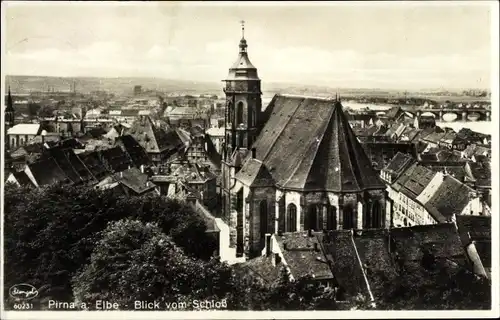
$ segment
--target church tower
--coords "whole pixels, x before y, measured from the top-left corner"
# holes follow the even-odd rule
[[[241,167],[244,159],[256,139],[259,132],[259,126],[263,121],[262,117],[261,84],[256,67],[250,62],[247,50],[248,46],[244,34],[244,21],[242,21],[242,37],[239,44],[239,54],[237,59],[230,69],[227,78],[223,80],[225,84],[224,91],[226,97],[225,116],[225,139],[221,149],[222,155],[221,211],[224,219],[230,226],[230,247],[236,247],[239,256],[243,251],[243,233],[242,224],[237,222],[243,219],[241,215],[235,216],[235,209],[242,205],[243,199],[232,196],[230,190],[234,185],[234,177]],[[239,226],[237,231],[235,225]]]
[[[13,102],[11,94],[10,86],[9,86],[7,99],[5,113],[5,129],[11,128],[14,124],[15,115],[14,114]]]
[[[225,84],[224,90],[226,98],[225,133],[225,146],[224,159],[229,158],[235,150],[241,149],[250,150],[252,144],[255,140],[258,134],[258,126],[261,116],[261,86],[256,67],[249,60],[247,49],[247,42],[244,36],[244,23],[242,20],[242,37],[239,44],[239,54],[238,58],[229,70],[228,77],[224,80]]]

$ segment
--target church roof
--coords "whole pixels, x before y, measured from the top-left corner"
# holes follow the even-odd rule
[[[305,190],[325,190],[335,192],[356,192],[369,189],[384,189],[385,185],[372,167],[371,163],[357,139],[349,124],[340,102],[334,100],[299,96],[276,95],[269,105],[270,117],[253,146],[256,150],[256,158],[261,161],[269,171],[278,186],[288,189]]]
[[[272,186],[275,184],[273,179],[271,175],[263,163],[259,160],[253,158],[249,158],[241,170],[237,173],[235,178],[240,181],[249,186],[253,187],[257,187]]]

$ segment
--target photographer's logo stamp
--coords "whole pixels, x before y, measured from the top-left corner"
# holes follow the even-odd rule
[[[13,298],[17,300],[26,301],[28,301],[34,298],[38,295],[38,290],[33,286],[29,284],[23,283],[21,284],[17,284],[12,286],[9,290],[9,295]]]

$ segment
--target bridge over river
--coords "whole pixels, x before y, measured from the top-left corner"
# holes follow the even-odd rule
[[[491,110],[486,108],[423,108],[409,107],[403,106],[402,109],[406,112],[410,113],[418,117],[425,114],[431,114],[439,121],[491,121]]]

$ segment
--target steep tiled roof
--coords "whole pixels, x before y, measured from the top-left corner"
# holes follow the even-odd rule
[[[80,154],[78,156],[92,174],[97,180],[100,180],[105,177],[108,173],[107,169],[101,161],[99,157],[99,153],[97,151],[93,151],[95,152],[92,152]]]
[[[422,129],[411,128],[413,127],[407,126],[406,126],[404,130],[398,140],[401,141],[413,141],[417,136],[421,130]]]
[[[474,155],[484,155],[490,157],[491,155],[491,148],[486,146],[478,145],[476,145],[476,148],[474,150]]]
[[[265,166],[261,161],[256,159],[250,158],[246,162],[240,171],[237,173],[235,178],[240,181],[244,184],[251,187],[274,186],[274,181],[271,175],[268,170]]]
[[[131,168],[118,173],[113,176],[115,180],[119,182],[128,188],[132,190],[137,194],[141,194],[155,188],[156,186],[154,183],[150,182],[147,175],[143,173],[137,168]]]
[[[81,160],[75,153],[73,149],[65,149],[63,151],[65,155],[68,162],[77,174],[82,182],[97,182],[95,178],[86,166]]]
[[[162,152],[176,150],[182,146],[183,144],[177,133],[173,130],[166,131],[162,128],[157,128],[149,117],[141,117],[140,119],[136,120],[128,131],[143,148],[148,152],[160,153]]]
[[[447,224],[441,224],[417,226],[406,228],[397,228],[391,229],[391,237],[396,256],[396,261],[404,270],[401,274],[410,273],[416,273],[424,271],[425,265],[423,260],[425,253],[430,254],[437,260],[449,260],[461,265],[466,265],[466,261],[465,252],[455,227],[452,223]]]
[[[449,219],[455,214],[460,214],[463,210],[470,200],[469,193],[473,191],[472,189],[451,176],[448,175],[444,177],[443,181],[431,198],[425,203],[425,207],[432,215],[441,216],[441,215]],[[446,221],[438,221],[442,223]]]
[[[475,150],[477,146],[476,144],[470,144],[465,148],[466,149],[462,151],[463,155],[467,158],[471,158],[474,154]]]
[[[437,129],[435,128],[425,128],[419,132],[415,138],[415,140],[423,140],[429,135],[437,131]]]
[[[435,172],[444,172],[449,174],[454,177],[461,182],[463,182],[467,179],[472,179],[472,178],[468,173],[463,163],[459,164],[448,165],[446,164],[440,165],[439,161],[434,163],[421,163],[421,164]]]
[[[370,288],[375,295],[380,295],[384,293],[384,285],[386,281],[391,282],[398,276],[398,273],[388,249],[389,245],[388,232],[382,229],[370,229],[366,230],[354,231],[353,237],[362,265],[365,270],[366,276],[370,284]]]
[[[456,221],[457,227],[460,234],[466,236],[463,240],[464,245],[476,240],[491,240],[491,230],[492,226],[491,221],[491,217],[487,216],[460,215],[459,215],[456,215]]]
[[[31,180],[24,171],[19,171],[21,172],[13,172],[13,174],[16,180],[19,184],[21,186],[25,187],[29,186],[33,186],[33,182]]]
[[[130,156],[135,166],[148,165],[150,161],[149,157],[143,147],[135,140],[133,136],[129,135],[124,135],[117,138],[117,143],[122,143],[126,151]]]
[[[71,182],[75,183],[79,183],[83,181],[82,179],[72,164],[67,155],[67,149],[63,149],[59,147],[55,147],[49,149],[50,156],[56,161],[58,165],[63,171],[65,175],[69,178]]]
[[[308,236],[308,232],[295,232],[291,233],[285,233],[280,236],[276,236],[276,238],[284,258],[294,278],[297,279],[304,276],[309,275],[313,276],[318,279],[329,279],[333,278],[330,268],[321,249],[322,237],[323,233],[315,233],[310,237]],[[317,243],[317,252],[314,248],[314,243]]]
[[[385,113],[385,115],[387,118],[396,120],[398,117],[402,115],[403,111],[400,106],[394,106]]]
[[[391,160],[399,152],[407,154],[416,159],[417,155],[414,144],[408,143],[381,142],[363,142],[362,145],[367,155],[371,159],[373,167],[377,170],[382,170]]]
[[[84,145],[74,138],[68,138],[70,139],[65,139],[60,141],[58,144],[60,147],[66,149],[66,148],[77,149],[83,149],[84,147]]]
[[[405,125],[401,123],[397,122],[398,123],[395,123],[387,130],[385,134],[388,136],[396,135],[397,136],[403,132],[405,128]]]
[[[261,279],[267,284],[272,284],[275,280],[279,279],[280,273],[280,269],[282,265],[279,264],[275,266],[272,263],[273,256],[261,256],[249,260],[243,263],[235,264],[234,267],[237,274],[241,274],[241,276],[245,276],[250,273],[257,277]]]
[[[476,181],[476,186],[479,187],[487,188],[491,188],[492,184],[491,183],[491,167],[489,163],[485,163],[477,162],[475,163],[471,162],[468,164],[472,175]]]
[[[369,189],[383,189],[384,185],[371,165],[371,163],[353,132],[339,102],[327,99],[276,95],[271,102],[272,110],[270,117],[253,146],[256,150],[256,157],[263,162],[278,185],[285,188],[303,190],[326,190],[336,192],[346,191],[353,192]]]
[[[451,144],[455,139],[457,135],[454,131],[448,131],[450,132],[446,132],[444,136],[442,137],[441,141]]]
[[[331,259],[332,263],[332,271],[337,282],[349,295],[355,295],[359,292],[368,296],[368,287],[364,279],[362,266],[358,258],[357,251],[351,230],[340,230],[338,231],[331,231],[324,235],[323,240],[323,248],[328,259]]]
[[[36,162],[28,165],[29,169],[38,185],[40,186],[44,185],[48,185],[59,182],[67,182],[71,181],[65,174],[64,172],[58,165],[54,159],[50,157]]]
[[[441,150],[436,153],[438,161],[463,161],[460,154],[458,152],[447,150]]]
[[[428,162],[436,162],[438,161],[438,157],[436,153],[426,153],[424,154],[420,154],[420,157],[421,161]]]
[[[457,132],[457,137],[467,140],[470,143],[482,143],[483,139],[488,137],[488,135],[473,131],[470,129],[466,128],[462,128]]]
[[[412,170],[408,170],[402,175],[404,176],[408,174],[407,178],[404,182],[403,189],[402,187],[400,191],[409,197],[415,199],[425,188],[431,181],[435,174],[433,171],[420,165],[416,165]]]
[[[105,162],[109,169],[115,172],[119,172],[127,169],[131,166],[133,166],[133,164],[126,153],[119,147],[115,147],[103,150],[100,151],[100,158]]]
[[[329,231],[323,236],[323,246],[326,257],[332,261],[332,270],[338,283],[351,295],[361,293],[368,296],[368,288],[373,294],[375,299],[383,295],[387,284],[392,285],[395,280],[400,277],[409,277],[413,281],[431,281],[442,274],[436,274],[432,267],[433,261],[442,262],[448,272],[452,272],[456,266],[467,267],[468,263],[463,246],[454,224],[442,224],[408,227],[402,228],[361,230],[353,231],[349,230]],[[428,257],[431,256],[430,263]]]
[[[423,140],[431,142],[437,144],[445,135],[445,133],[443,132],[434,132],[426,136]]]
[[[428,146],[428,144],[422,141],[417,141],[416,146],[417,153],[419,153],[419,154],[423,152]]]
[[[410,165],[416,162],[415,158],[410,155],[406,153],[400,152],[398,152],[384,169],[386,172],[390,173],[393,177],[393,179],[397,179]]]

